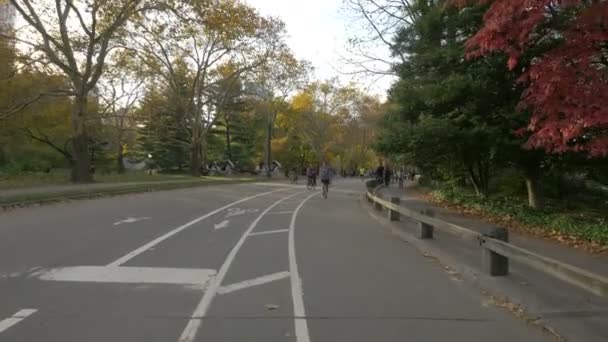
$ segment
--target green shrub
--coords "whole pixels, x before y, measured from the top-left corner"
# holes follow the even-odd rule
[[[507,216],[525,225],[543,228],[549,232],[554,231],[579,239],[604,245],[608,245],[608,218],[595,214],[591,211],[578,210],[569,212],[563,208],[562,203],[554,201],[548,203],[545,209],[536,210],[527,206],[521,197],[511,196],[498,196],[485,200],[481,199],[471,192],[463,189],[450,187],[443,187],[433,191],[434,196],[442,200],[468,208],[480,210],[496,216]]]

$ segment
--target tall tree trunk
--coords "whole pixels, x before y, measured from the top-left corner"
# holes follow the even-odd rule
[[[123,174],[125,172],[124,159],[123,148],[122,144],[119,144],[117,151],[117,156],[116,163],[117,171],[119,174]]]
[[[479,178],[475,172],[475,169],[471,166],[468,167],[469,173],[469,177],[473,186],[474,189],[475,187],[475,193],[478,197],[485,198],[486,194],[484,193],[483,186],[480,176]]]
[[[231,141],[230,122],[229,120],[226,120],[226,153],[227,159],[232,161]]]
[[[93,181],[91,170],[91,161],[89,153],[89,144],[86,123],[87,115],[86,115],[88,99],[86,94],[80,94],[75,97],[72,111],[73,151],[74,163],[72,164],[71,177],[71,181],[81,183]]]
[[[269,179],[272,175],[271,171],[272,155],[271,147],[272,131],[272,119],[270,113],[269,116],[267,126],[267,134],[265,154],[266,154],[266,175]]]
[[[472,183],[478,197],[483,198],[487,198],[488,192],[488,187],[487,178],[484,177],[484,172],[481,164],[479,162],[476,169],[472,166],[468,166],[469,177]]]
[[[193,176],[200,176],[201,174],[202,163],[201,152],[201,136],[199,124],[195,122],[192,131],[191,153],[190,164],[190,171]]]
[[[208,142],[207,140],[208,136],[207,131],[204,131],[201,136],[200,143],[201,150],[200,151],[201,165],[207,165],[208,146]]]
[[[532,175],[527,175],[523,178],[525,178],[528,196],[528,203],[529,207],[536,209],[542,209],[543,205],[543,200],[540,188],[540,181],[538,176]]]

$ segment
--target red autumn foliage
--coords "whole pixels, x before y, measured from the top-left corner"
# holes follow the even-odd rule
[[[519,81],[527,87],[523,94],[519,108],[530,110],[532,116],[528,125],[519,133],[530,133],[527,147],[542,148],[550,152],[559,153],[570,151],[582,151],[593,157],[608,156],[608,0],[450,0],[451,4],[463,6],[473,3],[492,3],[484,17],[484,25],[466,44],[468,58],[472,58],[496,52],[503,52],[509,56],[508,67],[512,70],[520,66],[521,74]],[[530,59],[529,65],[521,65],[520,57],[549,37],[563,38],[559,44]],[[565,25],[558,29],[554,23],[555,18],[566,12],[573,13]]]

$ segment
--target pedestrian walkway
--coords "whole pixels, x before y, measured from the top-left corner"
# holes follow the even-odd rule
[[[510,243],[540,254],[587,270],[600,275],[608,276],[608,255],[605,253],[597,255],[592,255],[582,250],[580,250],[546,239],[521,234],[517,232],[510,232]],[[448,222],[462,226],[478,232],[482,232],[498,226],[482,220],[461,215],[453,210],[441,207],[430,203],[419,198],[412,194],[415,183],[409,182],[405,188],[401,189],[394,185],[380,189],[380,194],[391,196],[399,196],[401,201],[401,205],[416,211],[421,211],[426,209],[430,209],[434,211],[436,217]]]

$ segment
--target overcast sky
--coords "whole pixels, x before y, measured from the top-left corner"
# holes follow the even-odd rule
[[[316,70],[315,77],[322,80],[338,76],[344,82],[350,81],[352,77],[340,73],[336,69],[344,71],[343,62],[340,57],[347,54],[346,46],[349,33],[355,29],[350,13],[345,9],[342,0],[245,0],[250,4],[259,9],[262,14],[270,15],[281,18],[286,24],[288,36],[288,43],[298,58],[305,59],[312,62]],[[374,83],[372,78],[365,78],[360,82],[362,87],[370,87],[370,91],[383,97],[391,81],[388,77]],[[381,53],[387,56],[389,50],[382,47]]]

